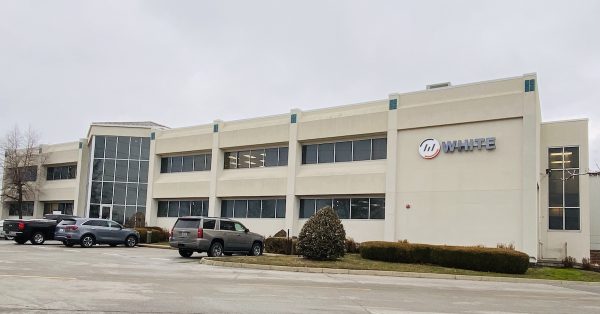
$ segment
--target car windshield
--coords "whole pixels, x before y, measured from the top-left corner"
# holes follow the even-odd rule
[[[176,228],[195,228],[195,229],[199,228],[200,220],[198,219],[180,219],[176,222],[175,227]]]

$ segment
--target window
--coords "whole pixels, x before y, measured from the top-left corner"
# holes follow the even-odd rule
[[[161,157],[161,173],[189,172],[196,171],[210,171],[211,167],[210,162],[211,158],[210,154],[200,154],[196,155],[175,156],[167,157]]]
[[[130,218],[134,217],[137,212],[145,213],[146,207],[149,149],[150,142],[149,138],[120,136],[94,136],[94,146],[90,190],[89,217],[100,217],[100,207],[107,206],[112,206],[112,217],[107,217],[123,224]],[[59,169],[60,179],[69,178],[76,178],[76,165],[72,165],[63,170]],[[57,169],[51,170],[49,166],[47,174],[57,180]]]
[[[548,168],[550,172],[548,176],[549,187],[548,192],[548,228],[551,230],[580,230],[580,207],[579,184],[579,147],[555,147],[548,150]]]
[[[286,203],[284,198],[273,198],[269,199],[234,199],[222,200],[221,211],[221,217],[248,218],[285,218],[285,205]]]
[[[216,220],[212,219],[204,219],[203,224],[203,229],[215,229],[216,224]]]
[[[59,212],[62,214],[69,215],[73,215],[73,202],[54,202],[50,203],[44,203],[44,215],[51,214],[55,212]]]
[[[378,138],[376,139],[370,139],[351,141],[347,141],[331,143],[314,144],[302,145],[302,164],[328,163],[370,160],[385,159],[387,154],[387,138]]]
[[[253,168],[271,167],[280,166],[286,166],[288,157],[288,147],[273,147],[271,148],[260,148],[249,150],[241,151],[225,152],[224,157],[224,169]]]
[[[22,216],[33,216],[34,206],[34,202],[30,201],[23,201],[22,204]],[[18,216],[19,214],[19,206],[18,202],[8,202],[9,212],[9,216]]]
[[[47,167],[47,175],[46,179],[49,180],[57,180],[74,179],[76,176],[76,172],[77,166],[75,165],[70,165],[68,166]]]
[[[242,232],[244,232],[246,229],[243,225],[237,222],[234,223],[235,229],[235,231]]]
[[[381,197],[355,196],[337,196],[333,199],[329,198],[304,198],[300,199],[300,203],[299,218],[309,218],[316,213],[315,212],[324,207],[331,206],[334,210],[340,219],[385,219],[385,198]]]
[[[220,230],[235,231],[235,224],[231,221],[221,220],[220,223]]]
[[[200,220],[198,219],[178,219],[174,226],[174,228],[181,228],[198,229],[200,225]]]
[[[208,200],[202,199],[197,199],[177,200],[162,200],[158,201],[158,208],[157,217],[173,217],[196,216],[208,216]]]

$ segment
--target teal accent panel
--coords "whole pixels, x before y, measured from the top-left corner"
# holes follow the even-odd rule
[[[390,99],[389,102],[389,110],[396,110],[397,108],[397,99]]]

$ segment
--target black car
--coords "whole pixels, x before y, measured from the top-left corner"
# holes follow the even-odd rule
[[[65,218],[77,218],[77,216],[67,215],[45,215],[43,219],[28,219],[30,220],[17,219],[5,220],[3,228],[7,236],[14,237],[14,241],[19,244],[23,244],[28,241],[36,245],[41,245],[47,240],[53,240],[57,224]]]

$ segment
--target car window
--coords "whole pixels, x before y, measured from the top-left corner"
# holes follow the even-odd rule
[[[93,220],[89,220],[91,221],[87,221],[81,225],[91,226],[95,226],[95,221]]]
[[[95,224],[96,226],[103,227],[109,227],[109,225],[108,221],[102,220],[97,220]]]
[[[195,229],[199,228],[200,220],[198,219],[178,219],[174,227],[175,228],[190,228]]]
[[[203,229],[215,229],[216,221],[213,219],[204,219],[203,224]]]
[[[235,231],[235,227],[233,222],[224,220],[221,220],[220,223],[220,230],[222,230]]]
[[[111,228],[121,228],[121,229],[123,228],[122,225],[114,221],[110,221],[109,224]]]
[[[247,229],[240,223],[235,223],[235,230],[238,231],[244,231]]]
[[[77,222],[73,219],[66,219],[62,220],[59,224],[60,225],[75,225],[76,223]]]

